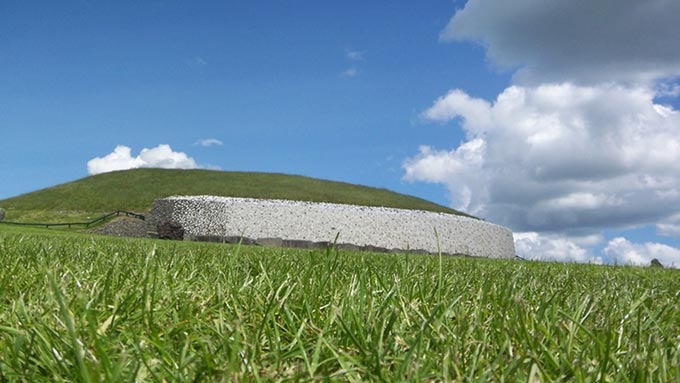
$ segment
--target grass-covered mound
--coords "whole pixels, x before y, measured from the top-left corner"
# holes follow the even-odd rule
[[[80,382],[113,381],[204,382],[239,381],[517,382],[680,382],[680,307],[677,294],[680,286],[677,270],[529,262],[464,258],[281,249],[184,242],[168,242],[80,236],[65,233],[25,234],[0,225],[0,381],[61,381]]]
[[[460,214],[456,211],[422,199],[377,188],[292,175],[249,172],[231,172],[204,170],[135,169],[101,174],[0,201],[0,207],[7,209],[7,219],[28,221],[62,219],[68,216],[74,219],[117,210],[149,211],[153,200],[173,195],[205,195],[310,201],[413,209]]]

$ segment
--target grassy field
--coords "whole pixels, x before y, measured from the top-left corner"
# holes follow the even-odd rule
[[[7,210],[7,220],[29,222],[49,222],[82,221],[116,210],[128,210],[142,212],[150,210],[154,199],[175,195],[208,195],[236,197],[266,198],[391,207],[463,214],[449,208],[418,198],[393,192],[388,190],[292,175],[245,172],[229,172],[204,170],[146,169],[135,169],[101,174],[0,201],[0,207]]]
[[[306,251],[211,244],[94,237],[57,232],[0,227],[0,381],[52,382],[141,381],[172,382],[197,381],[486,381],[680,382],[680,279],[676,270],[541,263],[521,261],[324,251]]]

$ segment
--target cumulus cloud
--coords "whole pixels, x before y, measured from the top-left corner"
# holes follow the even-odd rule
[[[642,244],[635,244],[622,237],[618,237],[611,240],[602,252],[614,262],[618,264],[631,265],[649,265],[652,259],[658,259],[665,267],[680,267],[680,249],[675,248],[664,244],[650,242]]]
[[[534,232],[524,232],[522,233],[514,233],[514,238],[516,253],[523,258],[533,260],[543,260],[565,262],[591,263],[600,264],[604,263],[602,257],[594,255],[588,248],[602,241],[601,237],[597,235],[571,238],[552,234],[542,234]]]
[[[162,144],[150,149],[146,148],[142,149],[138,156],[133,157],[131,153],[131,148],[123,145],[119,145],[110,153],[102,157],[95,157],[87,162],[88,173],[92,175],[119,170],[138,168],[156,168],[179,169],[190,169],[199,168],[194,159],[182,152],[176,152],[168,145]]]
[[[491,64],[514,72],[513,83],[492,100],[476,99],[463,90],[455,89],[437,99],[422,115],[424,120],[461,126],[465,139],[449,148],[420,147],[418,153],[403,162],[405,180],[446,184],[453,206],[510,227],[521,234],[516,235],[517,252],[531,258],[583,261],[601,259],[590,250],[594,245],[575,239],[607,229],[655,224],[659,235],[680,236],[680,138],[680,112],[660,101],[680,96],[680,24],[676,20],[680,10],[680,2],[663,0],[559,0],[547,2],[538,0],[469,0],[453,16],[440,35],[440,41],[474,42],[483,47]],[[606,258],[631,262],[650,261],[649,254],[664,256],[677,250],[661,244],[633,244],[623,238],[608,243]]]
[[[655,93],[645,87],[631,88],[617,85],[579,86],[566,83],[531,87],[511,86],[501,93],[493,103],[474,98],[459,90],[454,90],[436,100],[423,114],[424,119],[442,122],[459,120],[467,139],[452,151],[421,147],[418,154],[404,162],[405,180],[441,183],[447,186],[454,207],[483,216],[519,231],[561,231],[598,230],[608,227],[624,227],[663,221],[680,212],[680,131],[680,113],[672,108],[654,102]]]
[[[201,139],[196,142],[195,145],[199,145],[205,147],[217,146],[221,146],[224,144],[221,140],[213,138],[208,138],[206,139]]]
[[[484,47],[491,62],[501,67],[513,69],[521,68],[516,78],[534,82],[561,82],[566,81],[592,83],[607,81],[620,81],[643,82],[659,78],[676,76],[680,71],[680,26],[677,20],[680,13],[680,2],[664,0],[556,0],[552,1],[532,0],[469,0],[464,7],[456,12],[440,35],[441,41],[476,41]]]
[[[486,142],[480,138],[476,138],[462,144],[457,148],[450,151],[434,149],[428,146],[421,146],[418,155],[405,161],[403,166],[406,172],[404,178],[410,181],[423,181],[444,184],[450,192],[452,201],[457,209],[469,212],[479,213],[479,208],[484,207],[488,200],[488,192],[487,188],[488,178],[483,172],[484,160],[486,153]]]

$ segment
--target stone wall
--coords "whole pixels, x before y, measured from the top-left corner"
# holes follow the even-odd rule
[[[366,248],[388,249],[394,251],[422,251],[438,253],[437,231],[441,250],[445,254],[461,254],[478,257],[511,258],[515,256],[512,232],[507,228],[476,219],[449,214],[389,208],[279,200],[266,200],[204,196],[185,197],[171,197],[155,201],[148,221],[151,229],[157,231],[158,227],[170,223],[180,225],[184,230],[184,239],[211,238],[233,238],[244,237],[265,243],[267,239],[279,239],[285,241],[305,241],[317,243],[333,242],[339,232],[338,243]]]
[[[121,217],[89,231],[92,233],[123,237],[147,237],[147,228],[148,226],[145,221],[126,217]]]

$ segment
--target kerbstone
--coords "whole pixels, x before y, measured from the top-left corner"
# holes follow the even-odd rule
[[[413,250],[435,253],[460,254],[479,257],[502,258],[513,258],[515,254],[512,232],[507,228],[480,220],[451,214],[390,208],[295,201],[203,196],[178,196],[155,200],[149,222],[154,227],[171,222],[179,225],[185,230],[184,238],[189,239],[209,236],[250,238],[262,242],[279,242],[283,245],[299,245],[301,241],[333,243],[338,235],[337,244],[349,244],[364,249],[384,249],[408,251]]]

